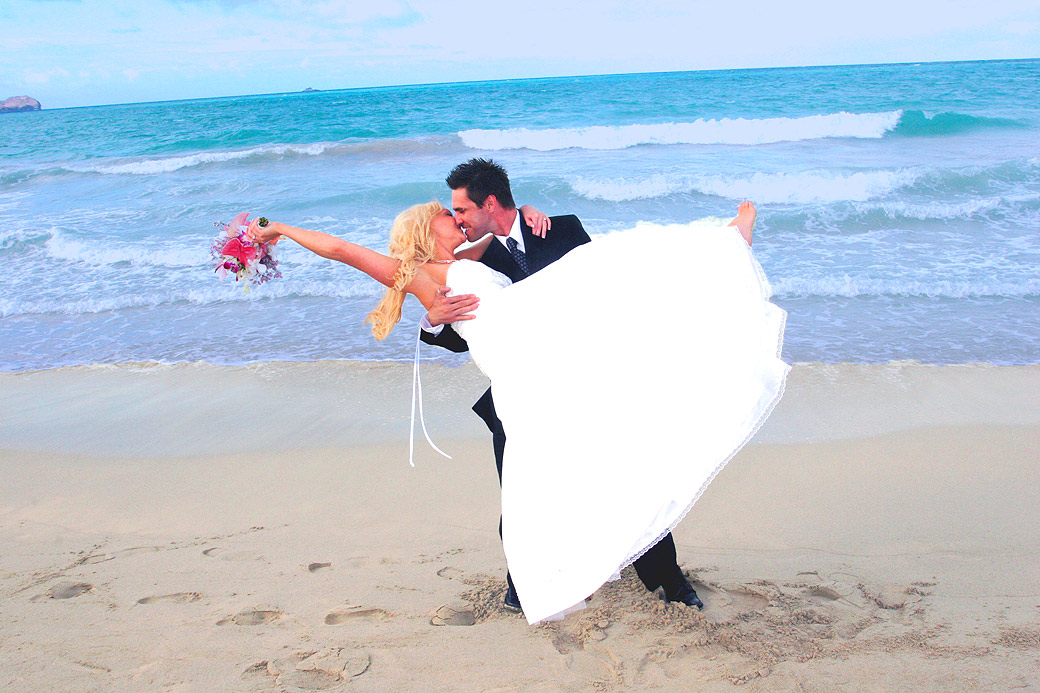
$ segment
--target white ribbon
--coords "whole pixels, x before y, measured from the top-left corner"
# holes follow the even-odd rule
[[[411,415],[410,432],[409,460],[410,466],[414,467],[414,431],[416,404],[418,402],[419,417],[423,432],[429,445],[438,453],[450,460],[451,456],[440,450],[432,440],[427,430],[423,414],[422,391],[419,362],[420,362],[420,342],[421,326],[417,334],[413,368],[413,381]]]

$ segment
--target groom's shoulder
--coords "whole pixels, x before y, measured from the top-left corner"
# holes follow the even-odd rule
[[[564,234],[573,238],[576,242],[581,243],[588,242],[590,239],[579,218],[575,215],[561,215],[550,217],[551,223],[550,234]]]

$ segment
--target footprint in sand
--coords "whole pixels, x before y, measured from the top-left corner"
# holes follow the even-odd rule
[[[393,617],[391,613],[382,609],[376,608],[367,608],[359,606],[329,613],[324,620],[325,624],[330,625],[338,625],[350,621],[362,620],[367,621],[383,621]]]
[[[129,548],[109,553],[89,555],[83,558],[79,563],[82,565],[87,565],[110,561],[118,557],[127,557],[139,554],[156,552],[162,550],[162,547],[156,546],[142,546]]]
[[[246,550],[240,551],[232,551],[219,547],[212,547],[203,551],[203,555],[212,558],[217,558],[227,561],[254,561],[263,559],[263,555],[258,552]]]
[[[558,632],[551,637],[551,642],[554,648],[561,654],[569,654],[578,651],[584,650],[584,644],[575,636],[569,633],[563,632]]]
[[[53,586],[47,590],[44,595],[40,595],[37,599],[56,599],[63,600],[77,597],[93,590],[93,585],[86,583],[63,582]]]
[[[183,592],[170,594],[145,597],[140,599],[135,603],[144,605],[167,601],[179,603],[188,603],[198,601],[202,599],[202,595],[197,592]]]
[[[886,610],[900,610],[904,608],[911,599],[908,595],[906,590],[900,586],[896,585],[882,585],[872,589],[861,586],[860,588],[866,598],[871,600],[880,608]],[[918,601],[915,597],[912,601]]]
[[[758,613],[764,610],[768,604],[768,599],[755,586],[737,585],[724,587],[715,583],[693,580],[691,582],[705,604],[704,611],[695,612],[712,622],[722,622],[731,620],[747,614]]]
[[[809,587],[808,592],[810,596],[822,601],[827,602],[840,600],[849,596],[853,591],[852,586],[840,582],[832,581],[828,581]]]
[[[906,592],[908,595],[912,595],[922,597],[932,596],[933,592],[923,589],[936,586],[937,582],[921,581],[915,581],[907,588]]]
[[[620,666],[614,656],[607,652],[605,657],[597,654],[582,652],[575,652],[567,656],[566,667],[590,684],[590,688],[607,689],[611,688],[622,682],[622,675]]]
[[[450,566],[446,566],[436,571],[436,576],[447,579],[452,579],[463,574],[463,571],[457,568]]]
[[[314,573],[322,569],[331,567],[331,562],[314,562],[309,564],[307,568],[309,572]]]
[[[253,626],[269,624],[276,621],[282,616],[282,612],[275,610],[261,610],[249,609],[241,612],[233,616],[218,621],[216,625],[221,626],[232,624],[240,626]]]
[[[436,626],[471,626],[475,624],[475,618],[472,608],[466,602],[454,602],[452,603],[443,605],[435,610],[431,615],[430,624]]]
[[[318,651],[299,652],[285,658],[258,662],[247,668],[241,675],[242,679],[267,686],[272,678],[276,685],[283,689],[296,690],[327,690],[338,687],[345,683],[366,673],[371,665],[371,656],[363,650],[339,648],[326,648]]]
[[[861,588],[850,582],[832,579],[818,580],[804,582],[784,583],[785,587],[790,589],[784,594],[801,599],[803,594],[809,596],[809,606],[829,608],[839,606],[845,608],[850,607],[861,610],[868,610],[874,607],[872,598],[866,598]],[[799,576],[811,576],[820,577],[816,571],[798,573]]]

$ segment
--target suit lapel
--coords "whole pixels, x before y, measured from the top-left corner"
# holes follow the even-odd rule
[[[520,226],[524,244],[529,273],[532,274],[542,269],[549,263],[545,261],[545,256],[544,239],[534,235],[530,227],[519,212],[520,216]]]
[[[514,283],[522,280],[524,276],[512,256],[499,240],[493,238],[481,258],[482,263],[501,273],[506,275]]]
[[[539,271],[559,257],[554,256],[549,238],[542,238],[535,235],[518,210],[521,232],[523,238],[529,274]],[[525,278],[512,256],[502,243],[497,239],[493,239],[482,257],[481,262],[509,277],[515,283]],[[549,236],[553,233],[550,229]]]

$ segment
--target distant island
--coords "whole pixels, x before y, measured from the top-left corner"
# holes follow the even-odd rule
[[[319,92],[320,90],[312,88],[313,87],[309,87],[305,89],[300,93],[306,93]]]
[[[16,96],[5,99],[0,105],[0,113],[6,113],[26,111],[34,111],[41,110],[41,104],[34,98],[27,96]]]

